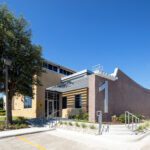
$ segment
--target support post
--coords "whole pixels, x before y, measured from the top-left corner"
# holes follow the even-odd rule
[[[6,128],[8,128],[8,122],[9,124],[8,116],[9,118],[8,113],[8,108],[9,110],[8,105],[8,67],[6,64],[5,69],[5,87],[6,101]]]
[[[102,133],[101,134],[102,124],[102,111],[97,111],[97,114],[99,126],[98,134],[101,135]]]

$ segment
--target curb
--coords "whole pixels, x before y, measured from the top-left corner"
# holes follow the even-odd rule
[[[145,133],[136,139],[136,141],[138,141],[142,140],[146,137],[150,135],[150,131],[149,131]]]
[[[44,132],[56,130],[55,128],[50,128],[52,129],[48,129],[36,131],[27,132],[21,133],[15,133],[11,135],[8,135],[0,136],[0,140],[6,138],[18,136],[24,135],[33,134]]]

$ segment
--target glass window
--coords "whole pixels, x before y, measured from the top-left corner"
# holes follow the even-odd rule
[[[52,65],[48,64],[48,69],[51,70],[52,70]]]
[[[32,108],[32,98],[28,96],[25,96],[24,99],[24,108]]]
[[[53,66],[53,71],[57,72],[58,68],[55,66]]]
[[[75,95],[75,108],[81,108],[82,107],[82,103],[81,94],[77,94],[79,95]]]
[[[60,73],[63,73],[63,71],[64,70],[60,69]]]
[[[62,100],[62,109],[66,109],[67,107],[67,97],[63,97]]]
[[[43,62],[43,67],[46,68],[47,68],[47,63],[45,62]]]

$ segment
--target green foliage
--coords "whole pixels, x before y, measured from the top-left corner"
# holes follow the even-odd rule
[[[70,124],[68,125],[73,126],[73,123],[71,122],[68,123]]]
[[[64,121],[64,125],[67,125],[69,123],[65,122]]]
[[[4,69],[5,67],[4,63],[4,59],[10,59],[12,63],[8,71],[8,75],[9,85],[8,83],[9,91],[8,96],[9,105],[13,104],[12,103],[12,97],[18,93],[24,95],[33,97],[34,94],[32,89],[33,85],[41,85],[39,78],[40,77],[42,72],[43,72],[42,65],[43,64],[42,51],[41,46],[36,45],[31,43],[31,37],[32,35],[27,22],[22,16],[18,17],[17,17],[11,12],[10,12],[6,6],[0,6],[0,86],[0,92],[4,91],[4,87],[5,81]],[[9,112],[9,121],[11,122],[12,119],[11,110],[7,110],[11,112]]]
[[[87,125],[85,124],[81,124],[82,129],[83,128],[87,128]]]
[[[95,129],[97,128],[93,125],[90,125],[89,128],[91,129]]]
[[[76,127],[80,127],[80,125],[77,121],[75,124]]]
[[[6,115],[6,111],[1,109],[0,110],[0,116],[5,116]]]
[[[122,123],[125,123],[125,114],[121,114],[118,118],[117,116],[118,120]],[[140,119],[140,120],[144,119],[144,116],[143,116],[139,114],[134,115]],[[130,122],[132,121],[132,117],[131,114],[129,118]],[[133,121],[135,121],[134,119]]]
[[[29,124],[24,121],[26,119],[22,119],[18,118],[20,119],[14,119],[16,120],[12,122],[14,123],[8,125],[8,128],[7,129],[15,129],[28,128],[29,126],[27,125]],[[0,131],[2,131],[6,129],[5,123],[5,121],[1,121],[3,122],[0,122]]]
[[[118,118],[118,119],[121,123],[125,123],[125,114],[121,114]]]
[[[61,121],[58,123],[61,125],[63,125],[63,122]]]
[[[88,121],[88,113],[84,113],[81,109],[79,112],[79,114],[75,115],[69,115],[69,119],[83,120]]]
[[[0,109],[0,116],[5,116],[6,115],[6,111],[2,109]]]
[[[22,116],[15,118],[16,119],[12,122],[19,124],[21,124],[26,123],[26,119],[23,117]]]
[[[138,125],[137,131],[139,132],[143,132],[145,130],[150,129],[150,121],[148,120],[146,121],[139,126]]]

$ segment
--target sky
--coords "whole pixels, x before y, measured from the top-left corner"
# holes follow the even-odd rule
[[[103,67],[105,72],[112,73],[115,67],[118,67],[136,81],[143,86],[150,89],[150,8],[150,0],[31,0],[26,0],[22,1],[16,0],[0,0],[0,4],[7,4],[9,8],[16,16],[23,15],[29,23],[32,30],[32,43],[41,45],[43,49],[43,56],[49,60],[68,67],[74,70],[79,71],[87,68],[91,70],[93,65],[101,64]]]

